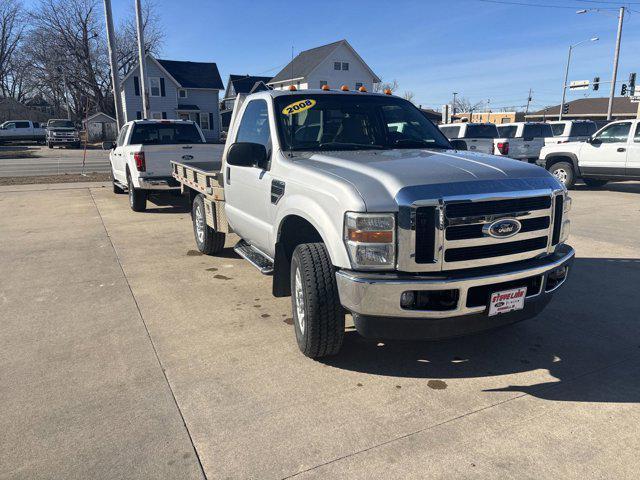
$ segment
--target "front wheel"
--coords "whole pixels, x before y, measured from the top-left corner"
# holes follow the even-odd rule
[[[194,200],[192,208],[192,218],[196,245],[199,251],[207,255],[215,255],[219,253],[223,250],[225,242],[225,233],[215,231],[214,229],[207,225],[203,195],[198,195]]]
[[[583,179],[584,182],[588,187],[593,188],[598,188],[602,187],[609,182],[607,180],[593,179]]]
[[[341,348],[344,335],[345,323],[345,313],[340,303],[334,268],[325,245],[321,243],[300,244],[295,248],[291,263],[291,280],[292,306],[296,338],[299,348],[304,355],[311,358],[318,358],[337,354]]]
[[[135,188],[130,175],[128,175],[128,187],[129,201],[131,209],[136,212],[142,212],[146,210],[147,192],[143,190]]]
[[[575,175],[573,167],[570,163],[566,162],[559,162],[552,165],[548,170],[551,174],[563,184],[567,189],[572,188],[575,183]]]

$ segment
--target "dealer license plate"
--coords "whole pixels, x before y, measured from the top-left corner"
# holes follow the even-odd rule
[[[527,287],[521,287],[519,288],[492,293],[489,302],[489,316],[493,316],[499,314],[523,309],[527,290]]]

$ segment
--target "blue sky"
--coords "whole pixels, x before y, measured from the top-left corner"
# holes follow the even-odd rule
[[[617,19],[615,9],[604,13],[575,14],[576,9],[598,7],[611,8],[617,5],[610,0],[596,3],[582,0],[518,0],[524,3],[544,4],[570,8],[542,8],[484,2],[478,0],[350,1],[323,0],[299,6],[302,2],[272,0],[266,1],[156,0],[166,37],[162,58],[217,62],[224,81],[229,73],[274,74],[290,59],[292,45],[296,52],[343,38],[347,39],[383,80],[397,79],[400,93],[407,90],[415,93],[414,101],[425,106],[438,107],[449,101],[454,91],[474,102],[490,100],[491,108],[525,105],[529,87],[533,89],[533,109],[560,102],[561,83],[569,45],[597,35],[601,40],[575,48],[569,79],[579,80],[599,77],[610,80]],[[640,70],[640,0],[629,5],[632,10],[625,18],[619,78],[626,82],[629,72]],[[132,8],[133,0],[112,0],[116,19]],[[608,96],[608,86],[602,86],[600,92],[584,91],[569,94],[569,99],[590,95]]]

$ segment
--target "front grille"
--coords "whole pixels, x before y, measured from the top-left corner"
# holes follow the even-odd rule
[[[554,220],[552,240],[552,245],[555,245],[559,242],[562,224],[563,208],[563,195],[558,195],[555,200],[554,213]]]
[[[415,259],[416,263],[430,263],[434,262],[435,256],[434,250],[436,230],[436,211],[435,207],[421,207],[416,210],[415,220],[416,234],[416,242]]]
[[[530,239],[505,243],[496,243],[487,245],[447,249],[445,252],[445,262],[457,262],[482,259],[489,257],[499,257],[547,248],[547,236]]]
[[[551,196],[539,196],[537,197],[518,198],[512,199],[487,201],[483,202],[469,202],[451,203],[446,206],[446,214],[447,218],[455,218],[488,215],[497,215],[547,209],[551,206]]]
[[[483,237],[483,228],[485,224],[473,224],[469,225],[453,226],[446,229],[446,240],[458,240],[478,238]],[[532,232],[533,231],[547,229],[550,224],[550,217],[539,217],[521,220],[522,227],[520,233]]]

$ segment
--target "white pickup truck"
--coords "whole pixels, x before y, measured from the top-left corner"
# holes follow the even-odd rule
[[[549,122],[553,133],[553,137],[545,137],[545,145],[551,145],[572,142],[582,142],[588,140],[598,129],[598,128],[595,122],[588,120],[574,120],[562,121],[563,120]]]
[[[585,142],[571,142],[547,146],[542,149],[537,163],[548,170],[567,188],[572,188],[578,179],[582,179],[588,187],[601,187],[609,181],[640,180],[640,120],[624,120],[610,123],[595,133]]]
[[[553,132],[550,125],[546,123],[532,122],[514,122],[516,123],[502,124],[497,126],[500,138],[495,140],[496,144],[501,143],[508,142],[508,147],[505,153],[497,148],[494,155],[503,155],[508,157],[533,163],[539,158],[540,151],[545,144],[545,138],[553,137]]]
[[[146,210],[147,195],[154,191],[177,190],[180,186],[172,176],[170,164],[171,160],[198,161],[206,160],[214,157],[216,151],[214,145],[205,143],[204,135],[197,124],[191,121],[179,120],[138,120],[128,122],[121,128],[116,142],[103,142],[103,149],[110,150],[109,156],[111,165],[114,193],[123,193],[128,190],[130,205],[133,210],[139,212]]]
[[[32,142],[44,142],[46,134],[45,129],[41,127],[39,123],[26,120],[12,120],[4,122],[0,126],[0,143],[17,142],[27,141]]]
[[[240,238],[234,250],[262,273],[273,276],[272,289],[275,296],[291,296],[296,339],[301,352],[314,358],[338,353],[345,331],[345,311],[352,315],[357,332],[370,338],[442,338],[476,332],[538,315],[567,278],[574,251],[566,242],[569,229],[568,213],[571,203],[565,188],[550,174],[537,166],[495,156],[454,150],[445,136],[410,102],[390,95],[348,91],[308,90],[300,91],[266,91],[237,97],[222,159],[203,162],[173,161],[173,174],[191,200],[195,242],[200,251],[214,256],[224,250],[226,235],[233,232]]]
[[[440,125],[439,128],[449,140],[459,140],[465,143],[466,150],[490,154],[493,154],[496,148],[505,148],[502,146],[499,147],[494,140],[500,136],[495,124],[489,123],[457,123],[453,124]]]

